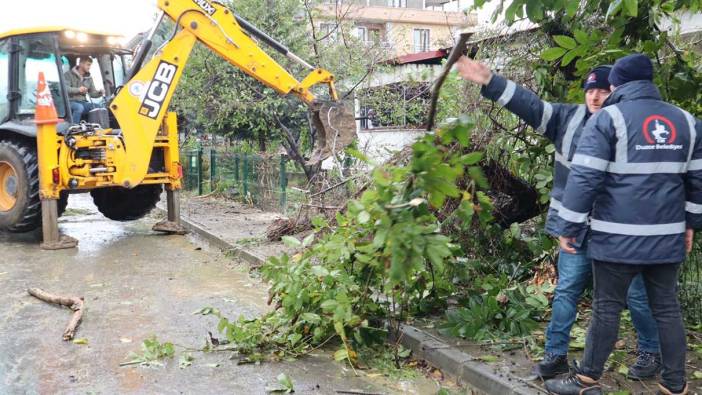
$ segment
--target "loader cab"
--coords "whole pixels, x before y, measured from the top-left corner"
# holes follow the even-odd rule
[[[125,56],[131,55],[131,51],[121,48],[119,38],[104,34],[82,32],[63,28],[41,28],[30,31],[16,31],[0,34],[0,130],[17,133],[31,138],[36,134],[33,122],[36,102],[35,95],[38,73],[43,71],[59,117],[66,121],[58,126],[59,131],[67,129],[71,118],[69,96],[65,76],[81,57],[89,56],[94,59],[91,74],[96,88],[104,90],[105,94],[103,99],[88,99],[104,106],[103,100],[111,98],[115,93],[115,88],[123,84],[126,74]]]

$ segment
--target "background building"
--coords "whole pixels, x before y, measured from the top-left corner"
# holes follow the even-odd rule
[[[333,37],[338,21],[353,23],[354,33],[359,39],[370,44],[379,44],[388,50],[388,59],[409,54],[433,51],[443,48],[452,47],[459,32],[478,23],[476,15],[464,12],[470,4],[468,0],[329,0],[319,8],[322,17],[318,27],[322,34],[328,33]]]

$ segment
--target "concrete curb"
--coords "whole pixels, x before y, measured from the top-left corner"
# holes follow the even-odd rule
[[[501,372],[498,367],[492,366],[481,362],[470,355],[434,336],[418,328],[408,325],[402,325],[400,343],[405,347],[412,350],[415,357],[423,359],[452,377],[457,378],[459,382],[490,395],[532,395],[546,392],[537,390],[538,387],[530,385],[525,381],[512,375],[508,372]]]
[[[470,355],[448,344],[425,331],[409,325],[402,325],[400,344],[411,350],[416,357],[426,360],[430,364],[455,378],[461,383],[486,394],[493,395],[532,395],[546,392],[537,390],[538,387],[527,384],[525,381],[506,372],[500,372],[497,368],[481,362]],[[260,266],[265,262],[265,258],[247,249],[232,244],[211,233],[202,226],[186,218],[181,217],[181,223],[189,231],[198,235],[214,246],[224,251],[233,252],[235,256],[241,258],[254,267]],[[167,213],[160,206],[156,208],[162,213]]]

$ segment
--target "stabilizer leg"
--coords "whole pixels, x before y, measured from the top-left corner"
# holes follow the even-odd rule
[[[166,188],[167,200],[167,219],[156,224],[152,229],[155,231],[171,234],[183,235],[187,233],[186,229],[182,226],[180,218],[180,206],[179,191],[168,188]]]
[[[42,223],[43,241],[40,246],[41,249],[48,250],[52,250],[71,249],[77,247],[79,241],[67,235],[60,235],[58,227],[58,201],[55,199],[44,199],[41,201],[42,209]]]

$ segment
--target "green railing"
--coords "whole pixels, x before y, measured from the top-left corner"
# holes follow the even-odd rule
[[[207,149],[192,149],[182,151],[181,155],[184,171],[184,188],[198,195],[206,194],[214,191],[218,191],[227,196],[253,205],[264,210],[270,210],[285,213],[288,209],[288,186],[290,177],[300,183],[305,183],[304,175],[294,171],[290,171],[291,166],[285,155],[265,155]]]

